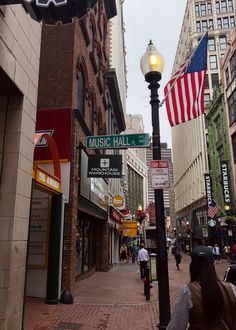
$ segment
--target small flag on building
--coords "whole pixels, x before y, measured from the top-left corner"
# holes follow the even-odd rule
[[[208,207],[208,217],[213,218],[214,218],[214,217],[219,210],[221,210],[220,206],[213,200],[215,199],[212,199],[212,201]]]
[[[201,114],[204,113],[204,87],[207,64],[207,55],[208,33],[206,32],[193,52],[187,60],[171,78],[165,87],[164,90],[167,113],[171,127],[196,118]]]

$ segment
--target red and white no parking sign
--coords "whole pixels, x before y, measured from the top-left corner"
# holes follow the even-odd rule
[[[150,162],[150,167],[151,183],[151,187],[154,189],[166,189],[170,188],[169,171],[169,161],[167,160],[153,160],[151,161]]]

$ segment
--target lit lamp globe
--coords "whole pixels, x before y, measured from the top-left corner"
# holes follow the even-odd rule
[[[137,208],[138,213],[139,212],[142,212],[143,209],[141,204],[139,204]]]
[[[225,211],[229,211],[230,210],[230,206],[229,205],[225,205],[224,208]]]
[[[164,68],[164,60],[163,56],[159,53],[154,45],[151,40],[150,41],[146,50],[146,51],[141,58],[140,63],[140,67],[143,74],[147,82],[151,82],[152,79],[155,79],[156,81],[160,81],[161,79]]]

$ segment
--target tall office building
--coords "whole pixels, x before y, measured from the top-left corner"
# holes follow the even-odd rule
[[[167,143],[161,143],[161,158],[164,160],[169,160],[170,187],[169,189],[164,189],[163,192],[164,203],[165,215],[171,227],[175,227],[175,216],[174,203],[173,182],[173,170],[172,155],[171,150],[172,149],[168,148]],[[150,161],[153,160],[153,153],[152,146],[150,146],[150,147],[146,149],[146,162],[148,169],[148,204],[151,205],[155,202],[154,191],[155,190],[151,187],[150,168]],[[152,210],[151,209],[151,214],[153,214]]]
[[[144,208],[147,204],[147,168],[145,160],[146,158],[145,152],[145,148],[128,148],[127,151],[124,151],[124,157],[123,161],[127,172],[126,176],[127,188],[127,204],[130,208],[131,214],[135,214],[139,205],[140,205]],[[135,134],[144,133],[144,127],[143,120],[141,115],[135,115],[127,114],[125,118],[126,122],[126,134]]]
[[[196,215],[200,225],[206,225],[207,219],[207,210],[205,193],[204,174],[209,172],[206,141],[207,133],[205,123],[204,114],[198,118],[172,128],[172,136],[174,175],[175,203],[176,215],[180,223],[189,221],[193,211]],[[173,73],[177,70],[198,43],[203,34],[209,27],[208,56],[208,67],[205,85],[205,103],[207,103],[212,99],[214,87],[217,87],[222,79],[220,69],[221,59],[225,52],[230,33],[235,27],[235,0],[217,0],[207,1],[189,0],[187,3],[173,67]],[[203,234],[207,235],[207,231]]]

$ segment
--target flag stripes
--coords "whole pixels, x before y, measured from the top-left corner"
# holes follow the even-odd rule
[[[221,210],[220,206],[212,199],[212,201],[208,208],[208,217],[213,218],[215,217],[216,213],[220,210]]]
[[[204,91],[207,62],[207,52],[208,34],[206,33],[200,41],[197,47],[189,58],[171,78],[164,89],[165,99],[168,118],[171,126],[174,126],[199,117],[204,111]]]

